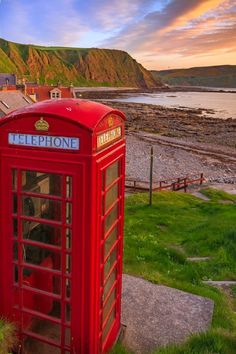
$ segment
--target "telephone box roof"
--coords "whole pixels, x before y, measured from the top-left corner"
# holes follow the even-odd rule
[[[25,116],[40,115],[45,115],[57,117],[61,117],[77,124],[89,130],[93,131],[98,124],[106,115],[111,114],[115,114],[119,115],[122,119],[126,119],[125,118],[124,114],[120,111],[99,103],[91,101],[79,99],[55,99],[51,100],[48,100],[36,103],[13,112],[1,120],[1,124],[7,123],[7,120]]]

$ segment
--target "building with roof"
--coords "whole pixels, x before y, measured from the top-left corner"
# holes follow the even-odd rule
[[[9,85],[16,85],[17,83],[17,78],[15,74],[4,73],[0,73],[0,86]]]
[[[6,90],[2,90],[4,91],[0,91],[0,118],[4,117],[4,116],[13,111],[17,109],[31,104],[35,102],[29,97],[28,97],[18,90],[13,91],[13,90],[8,91]]]
[[[25,92],[23,92],[32,98],[30,99],[34,100],[34,102],[38,101],[42,101],[50,99],[69,98],[75,98],[75,95],[73,86],[68,87],[56,86],[50,86],[38,85],[32,86],[34,85],[27,86],[29,85],[25,84]]]

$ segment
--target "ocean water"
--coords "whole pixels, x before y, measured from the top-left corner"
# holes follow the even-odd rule
[[[194,108],[209,109],[213,112],[203,112],[203,114],[212,117],[224,119],[231,118],[236,119],[236,93],[224,92],[164,92],[160,93],[146,93],[124,97],[125,98],[115,99],[117,101],[127,102],[142,103],[158,105],[175,108]]]

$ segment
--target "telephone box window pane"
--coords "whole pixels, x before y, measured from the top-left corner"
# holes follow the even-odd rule
[[[67,254],[66,255],[66,271],[69,275],[71,272],[71,255]]]
[[[12,199],[12,204],[13,214],[16,214],[17,212],[17,195],[15,194],[13,194]]]
[[[61,354],[61,349],[58,348],[48,344],[41,342],[43,341],[38,341],[32,338],[28,337],[27,338],[24,343],[24,352],[25,354],[29,354],[33,353],[35,354],[42,353],[46,353]]]
[[[61,230],[60,228],[45,224],[23,220],[22,223],[22,229],[23,239],[25,239],[39,242],[43,243],[57,246],[61,246]]]
[[[104,304],[103,313],[103,321],[105,320],[108,315],[109,311],[110,313],[111,308],[114,303],[116,299],[116,288],[114,288],[114,289],[110,295],[105,305]]]
[[[105,191],[105,171],[103,171],[102,174],[102,191]]]
[[[115,268],[110,275],[104,287],[104,290],[103,295],[104,293],[104,299],[106,299],[107,295],[109,292],[109,291],[113,285],[116,279],[116,268]]]
[[[55,253],[50,250],[44,249],[37,246],[27,245],[25,245],[21,248],[23,248],[23,261],[31,264],[50,269],[60,270],[61,268],[61,258],[60,254]]]
[[[107,232],[117,219],[118,217],[118,204],[116,204],[109,213],[106,217],[105,224],[105,233]]]
[[[62,194],[62,176],[57,174],[53,174],[37,172],[35,171],[22,171],[22,190],[27,192],[31,192],[44,194],[48,194],[57,196],[61,196]]]
[[[49,297],[44,295],[38,294],[36,294],[31,291],[24,289],[23,292],[23,306],[24,308],[48,315],[54,318],[60,319],[61,317],[61,304],[60,302]]]
[[[106,187],[108,187],[115,179],[119,177],[119,162],[117,161],[111,165],[108,168],[107,166],[106,173]]]
[[[66,176],[66,196],[67,198],[71,198],[72,196],[72,177],[68,176]]]
[[[29,325],[29,315],[27,314],[23,314],[23,327],[34,334],[39,335],[40,335],[59,344],[60,344],[61,340],[61,325],[59,324],[54,323],[45,319],[41,319],[36,317],[32,317]]]
[[[58,276],[51,274],[48,272],[44,272],[41,270],[32,270],[25,267],[23,269],[23,283],[25,286],[44,291],[53,294],[57,295],[61,295],[61,278]]]
[[[118,226],[117,224],[111,232],[107,239],[105,240],[104,247],[104,257],[106,257],[114,243],[116,242],[118,234]]]
[[[71,294],[71,283],[70,279],[66,279],[66,281],[65,294],[66,298],[70,298]]]
[[[13,273],[14,281],[16,283],[18,283],[19,275],[19,271],[18,266],[14,265],[13,270],[14,275]]]
[[[17,238],[18,234],[18,223],[16,218],[14,218],[12,219],[13,227],[13,236]]]
[[[13,244],[13,260],[18,261],[18,244],[19,243],[15,242]]]
[[[71,229],[67,228],[66,231],[66,247],[67,249],[71,249],[72,243],[72,233]]]
[[[112,204],[117,200],[118,196],[118,184],[115,184],[106,194],[105,200],[106,198],[105,207],[105,211],[107,211]]]
[[[65,314],[66,322],[69,323],[70,323],[71,319],[71,306],[68,302],[65,306]]]
[[[116,316],[116,309],[114,308],[111,313],[109,318],[103,330],[102,341],[104,342],[107,336],[111,329],[111,328]]]
[[[117,258],[117,249],[115,248],[112,252],[111,254],[107,260],[104,266],[104,277],[105,279],[108,274],[110,270],[114,264]]]
[[[65,344],[68,346],[70,346],[71,342],[71,329],[67,327],[65,329]]]
[[[33,197],[23,196],[22,199],[22,213],[23,215],[33,217],[46,219],[60,221],[61,219],[61,203],[60,201],[50,200],[45,198]]]
[[[67,224],[71,224],[72,220],[72,207],[71,203],[66,203],[66,220]]]
[[[17,190],[17,171],[18,170],[14,169],[12,171],[12,190],[15,191]]]

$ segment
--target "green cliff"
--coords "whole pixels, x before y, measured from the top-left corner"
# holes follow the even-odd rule
[[[18,78],[25,78],[29,81],[34,81],[38,80],[40,83],[53,84],[60,82],[65,85],[72,83],[76,86],[86,85],[87,86],[99,86],[103,85],[110,86],[138,87],[149,88],[161,85],[159,81],[154,79],[151,73],[124,51],[107,49],[97,49],[95,48],[87,49],[60,47],[44,47],[32,45],[27,45],[15,43],[0,39],[0,73],[13,73],[17,74]]]
[[[193,86],[223,87],[234,88],[236,87],[236,65],[223,65],[219,66],[197,67],[186,69],[177,69],[157,71],[151,71],[151,72],[155,78],[161,78],[163,82],[170,85]]]

